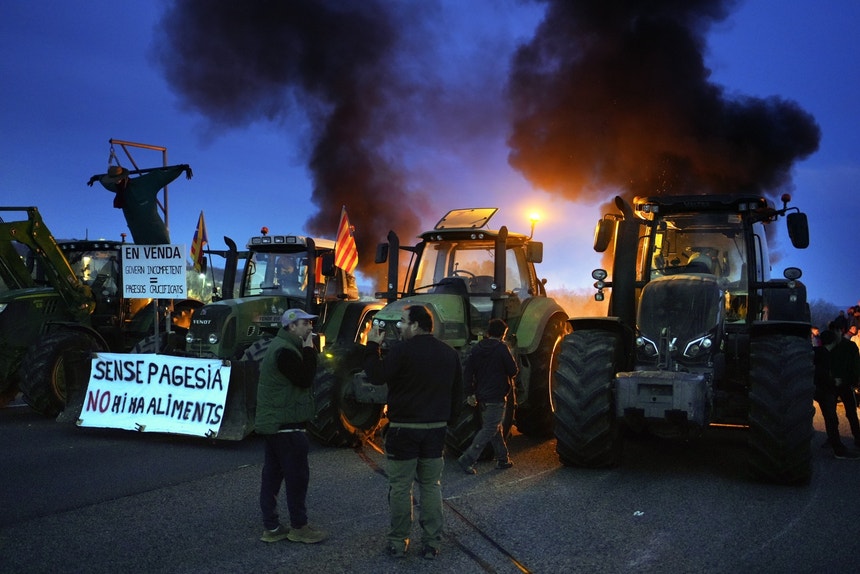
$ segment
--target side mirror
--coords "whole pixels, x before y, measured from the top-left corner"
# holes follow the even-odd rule
[[[337,273],[336,268],[334,261],[335,260],[334,251],[324,253],[320,256],[321,264],[321,272],[323,276],[328,277],[335,277]]]
[[[808,247],[809,243],[809,237],[808,220],[806,214],[801,212],[793,212],[786,215],[787,227],[790,239],[794,247],[800,249],[804,249]]]
[[[541,263],[543,258],[543,242],[529,242],[526,249],[526,257],[529,262],[537,263]]]
[[[378,264],[384,263],[388,260],[389,247],[389,243],[381,243],[377,245],[375,256],[375,263]]]
[[[594,250],[599,253],[605,252],[608,247],[613,235],[615,228],[615,221],[611,221],[606,219],[602,219],[597,222],[594,234]]]

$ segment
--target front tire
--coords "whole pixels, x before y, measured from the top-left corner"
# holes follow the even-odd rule
[[[65,408],[70,389],[69,385],[74,382],[86,385],[86,381],[80,380],[84,378],[85,373],[73,364],[67,364],[67,358],[78,357],[83,358],[102,350],[97,340],[85,332],[69,330],[64,330],[46,334],[37,344],[30,348],[25,356],[20,369],[20,385],[25,401],[36,411],[46,416],[55,417]]]
[[[364,346],[356,344],[337,347],[329,354],[338,357],[338,363],[330,367],[318,369],[313,388],[316,416],[308,424],[308,432],[323,445],[338,447],[354,447],[365,441],[377,431],[382,421],[383,404],[359,402],[356,398],[353,389],[353,378],[361,372],[364,353]]]
[[[755,479],[780,484],[808,484],[812,474],[811,442],[813,435],[813,410],[814,380],[813,352],[806,338],[781,335],[769,335],[753,338],[750,345],[750,399],[749,416],[750,432],[748,441],[750,470]]]
[[[550,438],[553,434],[553,409],[551,401],[551,381],[558,362],[558,355],[562,339],[569,331],[569,324],[561,315],[554,315],[548,322],[543,332],[539,346],[535,351],[524,358],[528,363],[528,396],[524,404],[519,406],[516,411],[516,425],[519,432],[527,436],[538,438]]]
[[[563,465],[594,468],[615,466],[620,460],[622,441],[614,410],[613,389],[614,377],[621,363],[621,343],[613,333],[599,330],[578,330],[563,339],[559,355],[558,368],[555,373],[553,396],[555,408],[555,435],[557,439],[557,452]]]

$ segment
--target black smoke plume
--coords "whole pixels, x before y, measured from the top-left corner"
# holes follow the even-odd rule
[[[385,0],[362,0],[358,2],[315,0],[267,1],[177,0],[166,7],[156,40],[156,56],[169,82],[185,106],[203,114],[214,126],[227,128],[247,125],[261,119],[285,122],[297,111],[310,119],[309,164],[313,181],[312,200],[319,210],[306,224],[311,232],[334,237],[342,204],[347,206],[351,224],[356,228],[356,239],[363,271],[372,268],[374,245],[384,239],[390,229],[415,233],[420,221],[415,212],[416,199],[409,196],[407,183],[390,151],[389,138],[399,130],[398,117],[390,105],[409,91],[395,65],[399,39],[397,14]],[[291,190],[284,189],[285,204]]]
[[[821,132],[813,117],[794,102],[777,97],[762,98],[730,95],[709,80],[710,70],[704,65],[705,35],[711,25],[724,19],[737,2],[726,0],[559,0],[547,2],[547,11],[532,40],[515,53],[508,89],[514,115],[508,162],[536,186],[576,200],[605,200],[616,192],[629,198],[634,195],[758,192],[773,195],[790,187],[792,164],[817,150]]]

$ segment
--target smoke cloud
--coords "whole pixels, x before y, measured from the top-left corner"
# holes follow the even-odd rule
[[[794,102],[777,97],[761,98],[726,94],[723,88],[709,81],[710,70],[704,65],[705,35],[711,25],[724,19],[737,2],[726,0],[576,0],[547,1],[547,14],[530,42],[520,47],[514,57],[508,91],[514,117],[509,143],[509,163],[536,186],[574,200],[606,200],[608,188],[629,198],[637,195],[757,192],[773,195],[790,187],[792,164],[817,150],[821,132],[813,117]]]
[[[357,2],[310,0],[233,2],[205,0],[184,0],[171,3],[162,17],[156,39],[156,56],[169,82],[185,106],[204,114],[214,126],[227,128],[247,125],[259,120],[286,121],[297,111],[310,119],[309,167],[313,178],[312,202],[320,209],[306,224],[311,232],[334,238],[341,206],[346,204],[351,222],[356,228],[356,241],[363,270],[371,270],[375,245],[392,229],[413,234],[421,223],[413,208],[421,208],[421,200],[409,196],[409,186],[389,142],[401,130],[400,117],[393,103],[408,98],[412,86],[398,69],[399,29],[398,15],[385,0],[364,0]],[[411,9],[411,18],[419,17],[418,9]]]

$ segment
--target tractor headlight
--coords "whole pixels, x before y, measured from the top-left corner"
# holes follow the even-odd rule
[[[219,342],[219,337],[217,333],[211,333],[208,337],[208,342],[211,346]]]
[[[643,353],[647,357],[653,357],[657,356],[658,350],[656,344],[652,341],[642,336],[636,337],[636,344],[639,351]]]
[[[186,334],[185,339],[187,344],[188,343],[190,344],[194,342],[195,338],[191,332],[190,331]]]
[[[696,357],[702,353],[707,351],[712,346],[713,342],[709,335],[707,335],[691,341],[687,344],[683,353],[685,357],[692,358]]]

